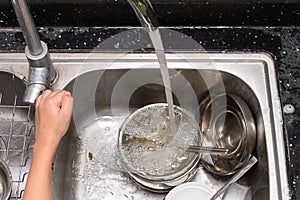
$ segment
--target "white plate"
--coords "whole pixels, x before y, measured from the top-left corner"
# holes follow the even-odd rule
[[[205,200],[209,200],[215,193],[215,191],[210,187],[209,186],[202,183],[196,182],[189,182],[180,185],[174,188],[169,192],[165,198],[165,200],[200,200],[198,199]],[[217,199],[220,200],[220,198]]]

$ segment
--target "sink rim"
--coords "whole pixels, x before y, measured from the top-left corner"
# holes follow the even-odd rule
[[[215,69],[230,73],[238,77],[250,86],[258,98],[262,111],[265,133],[268,158],[268,163],[276,163],[276,165],[268,165],[269,173],[270,199],[289,199],[289,190],[287,178],[287,171],[285,153],[285,149],[283,137],[281,104],[278,93],[274,61],[271,56],[265,53],[243,53],[238,52],[224,53],[209,53],[181,52],[174,54],[167,54],[166,56],[169,63],[176,63],[169,66],[172,69],[190,69],[189,65],[184,65],[182,61],[178,57],[183,58],[204,64],[206,63],[208,67],[198,68],[199,69],[211,69],[211,62],[214,61]],[[51,53],[51,55],[54,65],[60,74],[60,78],[53,86],[54,89],[62,89],[71,81],[78,76],[88,72],[96,70],[107,69],[107,65],[117,58],[121,58],[112,64],[110,69],[132,69],[128,66],[128,62],[133,62],[143,70],[151,66],[142,66],[141,63],[146,61],[152,63],[151,68],[158,67],[155,54],[141,53],[117,53]],[[13,67],[13,71],[17,72],[20,74],[27,74],[28,66],[24,53],[0,53],[0,63],[11,63],[3,66],[2,70],[12,71],[11,64],[12,63],[18,63],[18,67]],[[247,70],[255,70],[255,65],[259,65],[263,70],[264,74],[259,74],[254,78],[248,76]],[[258,87],[255,86],[255,79],[265,78],[266,82]],[[73,66],[80,66],[80,70],[65,70],[66,65]],[[240,67],[245,67],[243,72],[231,69],[233,64]],[[91,59],[92,65],[85,66],[87,57]],[[222,64],[227,63],[227,65]]]

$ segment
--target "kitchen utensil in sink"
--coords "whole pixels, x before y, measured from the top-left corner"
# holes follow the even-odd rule
[[[222,198],[222,200],[252,200],[252,195],[251,186],[246,186],[236,183],[232,183],[228,188],[224,194]]]
[[[230,184],[234,183],[238,180],[254,166],[257,161],[256,157],[252,156],[250,160],[243,166],[239,170],[225,185],[220,188],[210,200],[215,200],[223,193],[227,190],[230,185]]]
[[[168,105],[164,103],[158,103],[145,106],[135,111],[125,120],[120,129],[118,140],[118,150],[120,155],[120,159],[124,167],[128,173],[139,185],[148,190],[156,192],[165,192],[169,190],[173,187],[189,180],[194,176],[202,153],[191,153],[186,151],[189,146],[201,144],[202,138],[198,124],[188,112],[177,106],[174,107],[175,114],[176,132],[174,133],[170,131],[170,127],[168,109]]]
[[[218,155],[206,154],[202,156],[201,163],[211,173],[219,175],[228,175],[233,173],[246,162],[250,159],[251,155],[256,143],[256,130],[254,118],[246,102],[237,95],[229,94],[221,94],[211,97],[206,97],[200,104],[200,128],[204,135],[203,146],[217,148],[225,148],[229,150],[227,154]]]
[[[196,146],[189,146],[187,149],[188,152],[203,153],[207,153],[213,155],[222,155],[227,153],[228,151],[228,149],[222,148],[214,148],[210,147]]]

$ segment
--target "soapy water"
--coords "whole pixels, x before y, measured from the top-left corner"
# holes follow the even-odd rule
[[[181,169],[189,163],[195,155],[186,151],[189,146],[199,144],[199,128],[191,116],[190,116],[176,107],[174,111],[175,116],[176,132],[170,131],[170,125],[168,115],[168,107],[164,104],[155,104],[141,110],[136,114],[131,115],[123,125],[124,128],[122,133],[120,153],[125,164],[131,172],[135,172],[140,174],[157,176],[170,174]]]
[[[151,197],[155,194],[142,190],[132,182],[127,173],[127,171],[123,166],[118,149],[118,136],[119,130],[125,117],[120,117],[104,116],[96,119],[80,130],[76,142],[76,154],[72,163],[72,168],[71,172],[72,176],[72,196],[81,199],[110,199],[149,199],[149,194]],[[131,153],[129,159],[137,159],[132,163],[132,167],[136,167],[148,174],[164,174],[170,172],[179,168],[188,162],[193,154],[185,152],[187,146],[197,144],[199,140],[197,131],[199,129],[192,119],[175,107],[175,116],[177,133],[175,138],[169,130],[170,126],[168,115],[168,109],[166,105],[162,112],[152,111],[149,108],[149,113],[144,113],[142,119],[136,118],[131,128],[127,127],[125,136],[122,139],[127,137],[126,147],[131,147],[135,149],[129,149]],[[157,194],[157,199],[162,199],[161,195]],[[154,132],[153,136],[148,135]],[[138,139],[138,143],[133,141]],[[138,145],[141,143],[147,145]],[[141,135],[136,134],[141,132]],[[136,138],[131,137],[136,136]]]
[[[119,160],[120,160],[118,156],[117,149],[118,132],[120,125],[119,121],[122,117],[116,118],[117,117],[104,116],[106,117],[101,117],[93,121],[87,126],[81,130],[77,141],[78,151],[80,153],[84,153],[89,161],[97,161],[101,162],[101,165],[108,169],[119,171],[124,171]]]
[[[132,182],[121,163],[117,149],[118,134],[119,128],[126,117],[118,117],[104,116],[96,119],[80,130],[79,135],[76,141],[76,154],[72,163],[72,168],[71,172],[72,176],[72,197],[76,197],[76,199],[86,199],[93,200],[104,199],[111,200],[118,199],[122,200],[133,199],[148,199],[153,198],[153,194],[140,189],[134,184]],[[162,199],[162,195],[156,194],[158,199]]]

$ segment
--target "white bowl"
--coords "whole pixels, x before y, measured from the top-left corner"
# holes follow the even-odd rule
[[[188,182],[190,183],[185,183],[178,186],[174,188],[169,192],[165,198],[165,200],[200,200],[198,199],[204,200],[208,200],[214,195],[216,191],[215,192],[212,188],[205,184],[197,182]],[[219,197],[218,200],[221,200]]]

